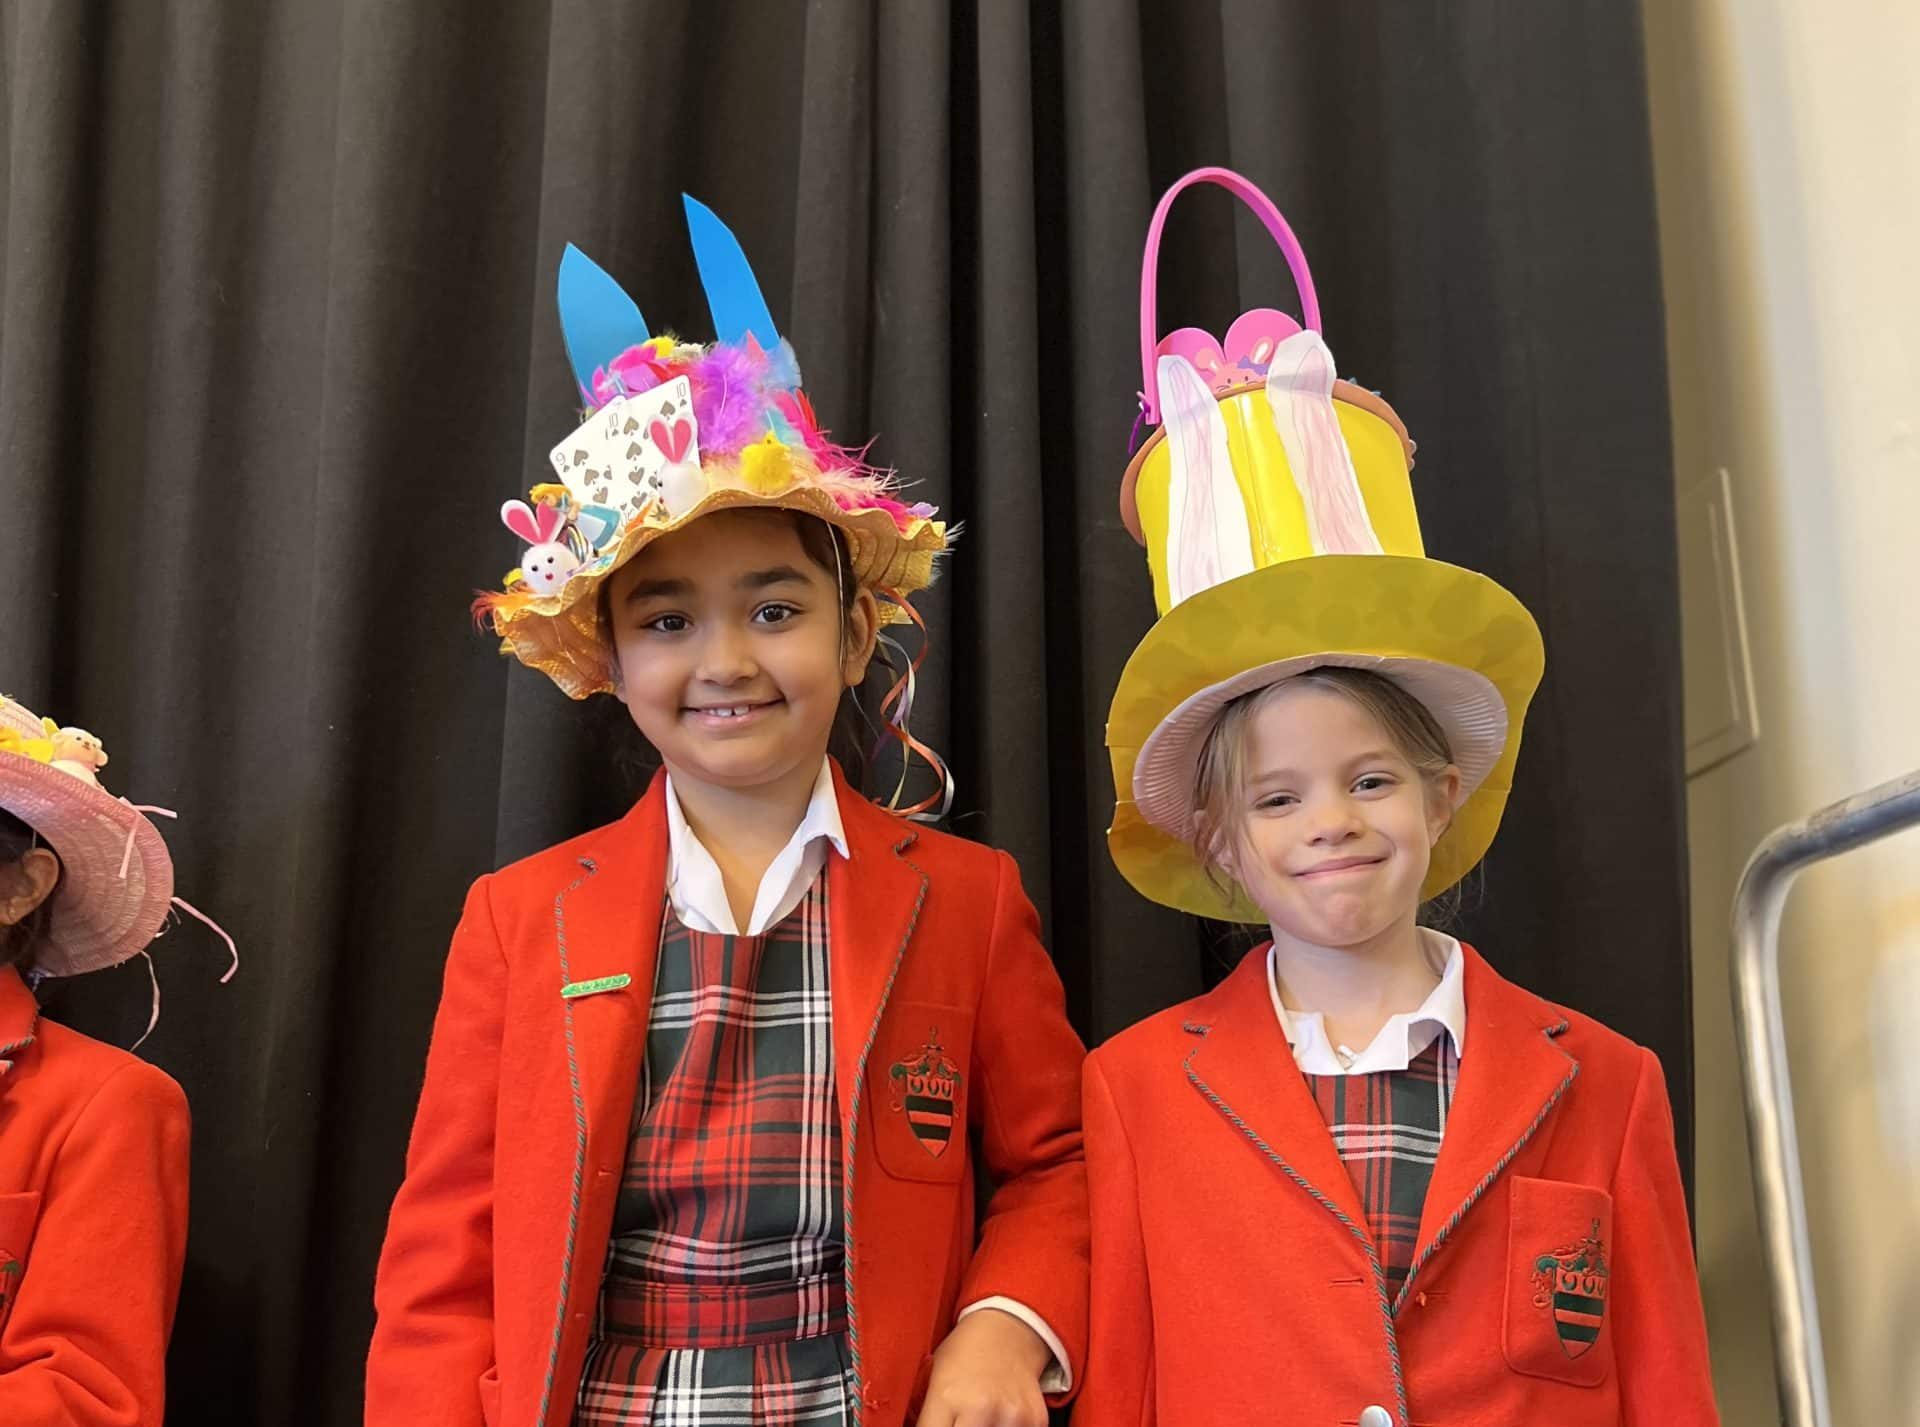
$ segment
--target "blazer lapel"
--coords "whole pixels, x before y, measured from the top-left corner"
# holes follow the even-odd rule
[[[848,858],[829,857],[828,890],[831,945],[829,949],[835,1074],[840,1109],[849,1126],[845,1149],[849,1165],[853,1164],[860,1093],[866,1062],[926,897],[929,878],[910,860],[917,833],[912,825],[884,811],[851,790],[837,764],[833,774],[848,846]]]
[[[1332,1136],[1296,1065],[1274,1013],[1264,971],[1264,949],[1251,952],[1196,1012],[1186,1028],[1202,1037],[1180,1068],[1195,1089],[1234,1127],[1255,1154],[1327,1210],[1372,1253],[1373,1247],[1360,1198],[1333,1142]]]
[[[631,1133],[631,1116],[645,1044],[665,902],[667,843],[664,777],[657,776],[647,792],[626,817],[581,841],[576,877],[557,890],[553,909],[557,956],[552,993],[563,1000],[570,1055],[578,1076],[592,1162],[603,1143],[617,1143],[616,1159],[623,1156]]]
[[[1425,1202],[1416,1254],[1399,1298],[1404,1301],[1424,1266],[1511,1162],[1527,1147],[1579,1073],[1579,1063],[1556,1044],[1568,1023],[1555,1007],[1500,977],[1471,947],[1465,947],[1466,1040],[1452,1106]]]

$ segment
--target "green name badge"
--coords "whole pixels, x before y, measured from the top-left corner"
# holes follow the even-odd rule
[[[631,975],[624,973],[565,984],[560,993],[566,1000],[622,989],[631,984]]]

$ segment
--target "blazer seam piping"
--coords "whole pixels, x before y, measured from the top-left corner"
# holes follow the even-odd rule
[[[1386,1294],[1384,1274],[1375,1248],[1366,1230],[1359,1226],[1328,1196],[1311,1183],[1274,1149],[1222,1099],[1192,1067],[1191,1060],[1200,1047],[1196,1046],[1187,1055],[1183,1068],[1188,1079],[1227,1121],[1289,1178],[1348,1230],[1366,1255],[1380,1312],[1393,1376],[1399,1422],[1405,1427],[1410,1421],[1393,1305]]]
[[[1521,1135],[1496,1162],[1436,1233],[1433,1240],[1413,1264],[1394,1304],[1393,1310],[1396,1314],[1407,1299],[1418,1274],[1448,1240],[1466,1214],[1525,1147],[1580,1073],[1580,1063],[1552,1043],[1567,1027],[1567,1021],[1543,1029],[1549,1044],[1569,1062],[1569,1071]]]
[[[844,1155],[843,1216],[847,1286],[847,1334],[848,1356],[855,1381],[849,1405],[851,1419],[849,1427],[859,1427],[863,1420],[865,1387],[859,1343],[857,1240],[855,1224],[855,1185],[860,1117],[868,1061],[925,901],[930,880],[926,871],[904,855],[918,836],[910,833],[892,848],[895,856],[920,877],[921,885],[855,1068]]]
[[[535,1421],[545,1427],[551,1407],[568,1308],[582,1204],[587,1141],[587,1127],[573,1022],[573,1001],[563,997],[561,1002],[568,1075],[575,1125],[575,1153],[570,1189],[569,1211],[555,1320],[539,1408]],[[584,873],[555,896],[553,916],[562,987],[570,983],[564,916],[564,899],[598,873],[597,865],[591,858],[577,859]]]

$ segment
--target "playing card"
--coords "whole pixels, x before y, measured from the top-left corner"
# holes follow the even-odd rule
[[[688,379],[684,375],[644,393],[621,397],[591,415],[569,438],[554,448],[549,457],[561,481],[567,486],[577,504],[608,507],[618,512],[623,525],[659,501],[663,474],[670,466],[698,461],[697,426]]]

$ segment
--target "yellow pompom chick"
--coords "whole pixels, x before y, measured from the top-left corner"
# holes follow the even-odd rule
[[[744,488],[761,495],[778,496],[794,484],[792,449],[770,431],[761,441],[742,449],[739,458],[739,477]]]

